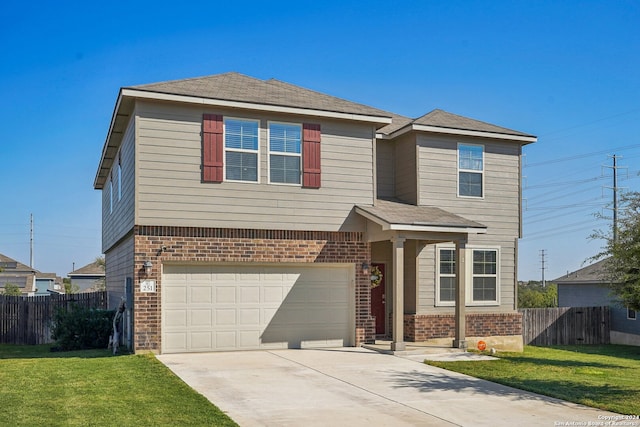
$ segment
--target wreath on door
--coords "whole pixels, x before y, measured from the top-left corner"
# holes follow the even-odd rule
[[[371,274],[370,278],[371,282],[371,287],[372,289],[378,287],[382,281],[383,275],[379,267],[374,265],[371,269]]]

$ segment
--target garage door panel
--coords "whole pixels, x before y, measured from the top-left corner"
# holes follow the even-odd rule
[[[198,309],[190,310],[190,323],[189,321],[190,326],[199,327],[212,327],[212,314],[211,309],[207,308],[205,309]]]
[[[165,327],[170,329],[173,328],[185,328],[187,325],[187,309],[167,309],[163,311],[165,319]]]
[[[236,331],[216,331],[215,334],[215,339],[216,341],[215,346],[211,346],[216,350],[235,350],[238,346],[236,338]]]
[[[189,301],[193,303],[205,304],[209,304],[213,302],[213,294],[212,289],[210,283],[205,284],[200,284],[190,287],[189,297]]]
[[[215,325],[219,327],[226,326],[234,326],[237,324],[236,313],[236,309],[232,308],[223,308],[225,309],[220,308],[215,310]]]
[[[254,266],[248,265],[212,266],[165,266],[162,284],[163,352],[213,351],[220,350],[342,346],[349,345],[353,325],[351,305],[353,269],[347,266],[289,265]]]
[[[240,290],[239,295],[239,304],[253,304],[260,303],[260,286],[241,286],[239,290]]]
[[[216,285],[215,287],[216,303],[225,303],[236,304],[236,294],[237,290],[235,286],[224,286]],[[215,281],[212,283],[216,283]]]
[[[212,331],[203,331],[201,332],[192,332],[189,334],[191,343],[190,344],[191,349],[195,351],[206,351],[212,347],[213,340],[212,339]]]

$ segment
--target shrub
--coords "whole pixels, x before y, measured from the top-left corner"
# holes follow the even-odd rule
[[[70,309],[59,309],[54,316],[52,328],[52,336],[59,350],[64,351],[99,348],[107,348],[109,336],[112,332],[112,322],[115,311],[111,310],[93,309],[75,306]]]

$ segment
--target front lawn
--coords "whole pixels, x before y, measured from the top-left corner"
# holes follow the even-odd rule
[[[431,365],[525,390],[626,415],[640,415],[640,347],[612,345],[582,345],[580,346],[557,346],[548,348],[542,347],[526,346],[523,353],[497,353],[500,360],[492,361],[450,362],[425,362]]]
[[[191,389],[152,355],[128,355],[112,356],[108,350],[97,350],[51,353],[48,346],[24,346],[0,345],[0,425],[27,426],[236,426],[236,424],[203,396]]]

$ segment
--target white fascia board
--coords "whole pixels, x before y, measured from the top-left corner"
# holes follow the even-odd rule
[[[517,141],[528,143],[532,143],[537,141],[537,137],[531,136],[512,135],[492,132],[478,131],[467,130],[448,128],[433,126],[414,124],[410,125],[412,130],[429,132],[449,134],[469,136],[497,139],[501,139]],[[398,136],[394,132],[393,137]],[[396,132],[402,131],[402,129]]]
[[[421,225],[399,224],[390,224],[388,229],[398,231],[415,231],[430,232],[453,233],[478,234],[487,234],[487,227],[467,227],[463,226],[459,227],[453,226],[427,226]]]
[[[345,113],[303,108],[282,106],[216,99],[151,92],[142,91],[130,89],[122,89],[122,95],[130,97],[188,103],[223,107],[247,109],[291,114],[312,116],[332,118],[384,124],[391,124],[392,118],[386,117]]]

